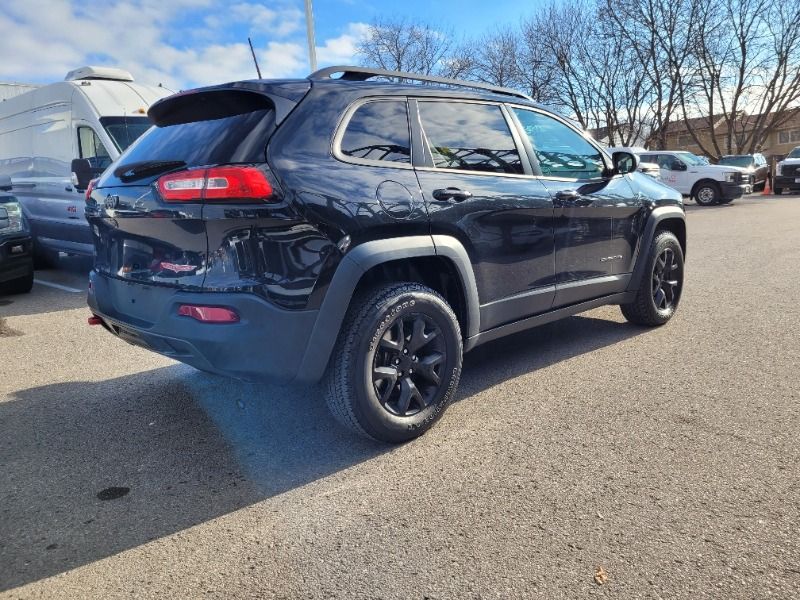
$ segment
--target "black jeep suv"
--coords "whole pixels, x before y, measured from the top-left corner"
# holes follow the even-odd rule
[[[636,171],[637,158],[623,151],[610,156],[569,122],[511,90],[467,82],[352,67],[332,67],[300,80],[239,82],[180,93],[154,104],[148,113],[155,126],[103,173],[88,195],[86,212],[97,248],[88,301],[95,322],[121,338],[204,370],[251,381],[324,382],[333,415],[353,430],[380,440],[400,442],[420,435],[438,419],[455,394],[464,352],[484,342],[606,304],[620,304],[625,318],[640,325],[661,326],[673,316],[681,297],[686,243],[685,215],[679,193]]]

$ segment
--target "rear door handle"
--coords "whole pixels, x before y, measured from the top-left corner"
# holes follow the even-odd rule
[[[433,192],[433,198],[440,201],[446,201],[461,202],[472,197],[472,193],[468,191],[453,187],[449,187],[442,189],[435,189]]]

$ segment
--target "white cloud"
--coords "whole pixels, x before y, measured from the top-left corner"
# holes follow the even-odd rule
[[[236,22],[248,24],[251,32],[269,36],[284,37],[300,29],[305,14],[294,6],[288,6],[278,9],[271,9],[261,4],[239,3],[230,7],[229,15],[232,20]]]
[[[265,4],[241,2],[232,5],[205,0],[107,0],[102,3],[86,3],[80,0],[27,0],[23,2],[5,2],[0,12],[0,81],[58,82],[70,70],[87,64],[117,66],[130,71],[138,81],[151,84],[162,83],[173,90],[257,77],[246,38],[251,34],[263,76],[269,78],[305,76],[308,72],[303,14],[298,7],[300,0],[287,0]],[[318,62],[328,64],[353,62],[357,41],[364,35],[366,24],[350,23],[341,35],[323,41],[318,48]]]
[[[339,65],[344,64],[354,64],[358,43],[366,37],[369,26],[364,23],[350,23],[345,33],[337,37],[326,40],[322,46],[317,46],[317,58],[319,64]]]

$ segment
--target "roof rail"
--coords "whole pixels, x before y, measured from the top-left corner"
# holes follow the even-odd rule
[[[316,80],[333,79],[333,74],[342,73],[340,79],[350,81],[363,81],[375,77],[389,77],[459,87],[471,88],[524,99],[533,102],[530,96],[512,89],[479,82],[475,82],[397,71],[393,71],[376,68],[352,66],[332,66],[315,71],[308,76],[308,80]]]

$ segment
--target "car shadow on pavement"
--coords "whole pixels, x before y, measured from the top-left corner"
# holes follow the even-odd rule
[[[635,336],[647,333],[650,329],[631,325],[624,322],[579,315],[544,325],[478,346],[465,356],[462,377],[457,398],[465,399],[488,388],[513,378],[604,347],[610,346]]]
[[[32,291],[26,294],[0,295],[0,319],[11,317],[35,315],[84,308],[88,311],[86,307],[86,293],[79,293],[67,292],[35,284]]]
[[[16,392],[0,408],[0,591],[23,585],[118,553],[234,511],[341,470],[390,449],[384,445],[356,438],[333,425],[317,390],[248,385],[201,373],[181,364],[99,382],[75,382],[49,385]],[[101,501],[100,497],[124,496]]]
[[[98,382],[69,382],[22,390],[0,405],[0,578],[0,592],[87,564],[186,529],[335,473],[393,449],[389,446],[358,438],[332,423],[319,388],[297,388],[251,385],[201,373],[181,364]],[[623,340],[645,330],[611,321],[586,317],[575,317],[480,347],[468,355],[458,399],[463,399],[507,379]]]
[[[87,257],[62,255],[57,266],[46,269],[36,269],[34,276],[36,282],[29,293],[17,294],[0,294],[0,318],[41,314],[86,307],[86,294],[89,271],[92,265],[92,259]]]

